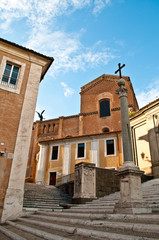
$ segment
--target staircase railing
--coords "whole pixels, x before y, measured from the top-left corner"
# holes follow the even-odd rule
[[[56,179],[56,186],[63,185],[61,184],[67,183],[73,181],[74,181],[75,177],[75,175],[73,172],[72,174],[66,175],[62,177]]]

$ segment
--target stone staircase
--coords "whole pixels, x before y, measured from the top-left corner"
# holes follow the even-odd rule
[[[69,195],[65,194],[59,189],[54,186],[49,186],[39,185],[31,183],[27,183],[25,184],[24,193],[24,200],[23,205],[24,209],[28,210],[28,209],[32,210],[45,209],[51,210],[56,209],[61,209],[63,208],[62,205],[69,204],[73,203],[72,202],[72,198]]]
[[[77,205],[73,206],[69,209],[55,209],[50,211],[43,209],[39,210],[34,214],[29,215],[25,217],[18,218],[14,221],[7,221],[6,224],[0,226],[0,239],[5,240],[14,239],[19,240],[30,239],[28,240],[39,239],[57,240],[82,239],[92,239],[134,240],[146,240],[159,239],[159,178],[145,183],[142,185],[143,189],[143,198],[149,203],[152,208],[153,212],[152,214],[126,215],[128,214],[114,214],[114,207],[119,198],[119,192],[104,197],[82,205]]]

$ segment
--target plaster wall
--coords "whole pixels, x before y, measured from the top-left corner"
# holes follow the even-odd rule
[[[130,122],[130,124],[132,128],[132,134],[134,149],[134,153],[136,160],[137,165],[139,165],[140,169],[146,172],[146,174],[150,174],[152,173],[154,177],[159,177],[159,136],[158,132],[159,126],[159,121],[157,116],[159,116],[159,99],[156,100],[150,103],[138,111],[135,115],[131,117]]]

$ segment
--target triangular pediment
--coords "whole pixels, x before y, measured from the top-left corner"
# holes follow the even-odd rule
[[[113,82],[114,82],[116,85],[119,78],[120,77],[116,75],[112,75],[104,74],[100,76],[87,84],[81,87],[81,91],[80,94],[82,94],[86,92],[95,86],[99,84],[104,81]],[[130,82],[130,78],[127,76],[125,76],[121,77],[125,79],[125,80]]]

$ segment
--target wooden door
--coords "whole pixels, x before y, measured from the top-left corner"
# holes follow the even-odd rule
[[[50,183],[48,184],[52,185],[56,185],[56,172],[50,172]]]

